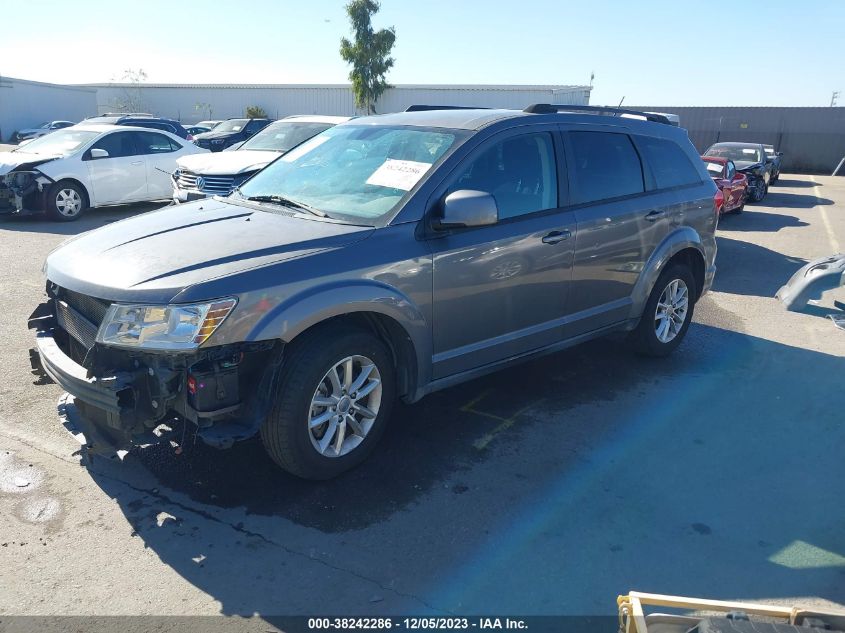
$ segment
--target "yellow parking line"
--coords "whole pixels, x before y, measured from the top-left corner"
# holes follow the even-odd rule
[[[832,227],[824,205],[817,204],[827,235],[833,251],[837,253],[842,251],[841,250],[840,246]],[[817,184],[814,179],[810,178],[811,182],[813,182],[813,187],[814,195],[818,202],[821,198],[820,192]]]
[[[488,395],[490,394],[491,390],[487,389],[464,405],[460,407],[460,411],[471,413],[493,419],[501,423],[473,443],[473,446],[480,451],[485,449],[498,434],[510,428],[525,411],[539,403],[541,399],[532,401],[507,418],[481,410],[475,409],[475,406]]]

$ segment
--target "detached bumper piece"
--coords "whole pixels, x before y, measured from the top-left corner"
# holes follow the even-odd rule
[[[47,286],[52,299],[40,305],[30,317],[29,327],[36,330],[36,348],[29,353],[33,370],[60,385],[72,398],[65,397],[59,406],[65,427],[81,442],[83,455],[121,456],[130,449],[188,437],[196,437],[215,447],[225,448],[256,433],[269,406],[272,383],[281,355],[272,343],[254,343],[205,349],[186,354],[117,349],[95,344],[96,333],[105,312],[102,308],[107,302],[84,296],[53,286]]]
[[[811,261],[796,272],[785,285],[778,290],[776,296],[789,311],[802,311],[810,300],[820,300],[824,292],[845,286],[845,254],[840,253]]]

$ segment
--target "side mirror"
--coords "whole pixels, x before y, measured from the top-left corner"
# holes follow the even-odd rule
[[[90,155],[92,159],[100,159],[109,157],[108,151],[100,148],[94,148],[90,150]]]
[[[477,227],[492,225],[498,222],[498,210],[496,202],[493,196],[486,192],[471,190],[459,190],[448,195],[445,199],[442,206],[442,216],[433,220],[433,227],[438,230],[447,230],[453,228]]]
[[[781,157],[785,154],[782,152],[778,152],[777,155],[779,157]]]

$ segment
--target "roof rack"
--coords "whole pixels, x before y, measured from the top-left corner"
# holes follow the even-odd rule
[[[570,105],[556,104],[533,104],[522,110],[527,113],[544,114],[548,114],[560,112],[583,112],[602,115],[609,114],[614,116],[625,115],[640,117],[649,121],[671,125],[671,121],[665,116],[658,114],[607,106]]]
[[[486,109],[490,109],[485,107],[467,106],[445,105],[442,106],[438,105],[414,104],[406,108],[405,112],[433,111],[440,110],[465,110]]]

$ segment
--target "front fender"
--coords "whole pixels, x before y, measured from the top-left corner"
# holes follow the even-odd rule
[[[243,333],[243,340],[252,341],[279,339],[288,343],[307,329],[331,318],[358,312],[376,313],[391,318],[400,325],[411,341],[416,359],[418,380],[422,384],[429,379],[432,349],[431,330],[420,308],[399,290],[391,286],[371,280],[362,280],[355,282],[345,281],[319,286],[288,297],[260,318],[249,331]]]
[[[715,237],[712,246],[713,255],[709,259],[707,249],[703,243],[698,232],[687,226],[677,228],[665,238],[654,251],[641,272],[633,291],[630,318],[638,320],[642,314],[645,304],[666,264],[673,256],[687,248],[693,248],[702,256],[705,266],[705,286],[702,290],[702,294],[709,287],[708,278],[712,280],[715,256]]]

